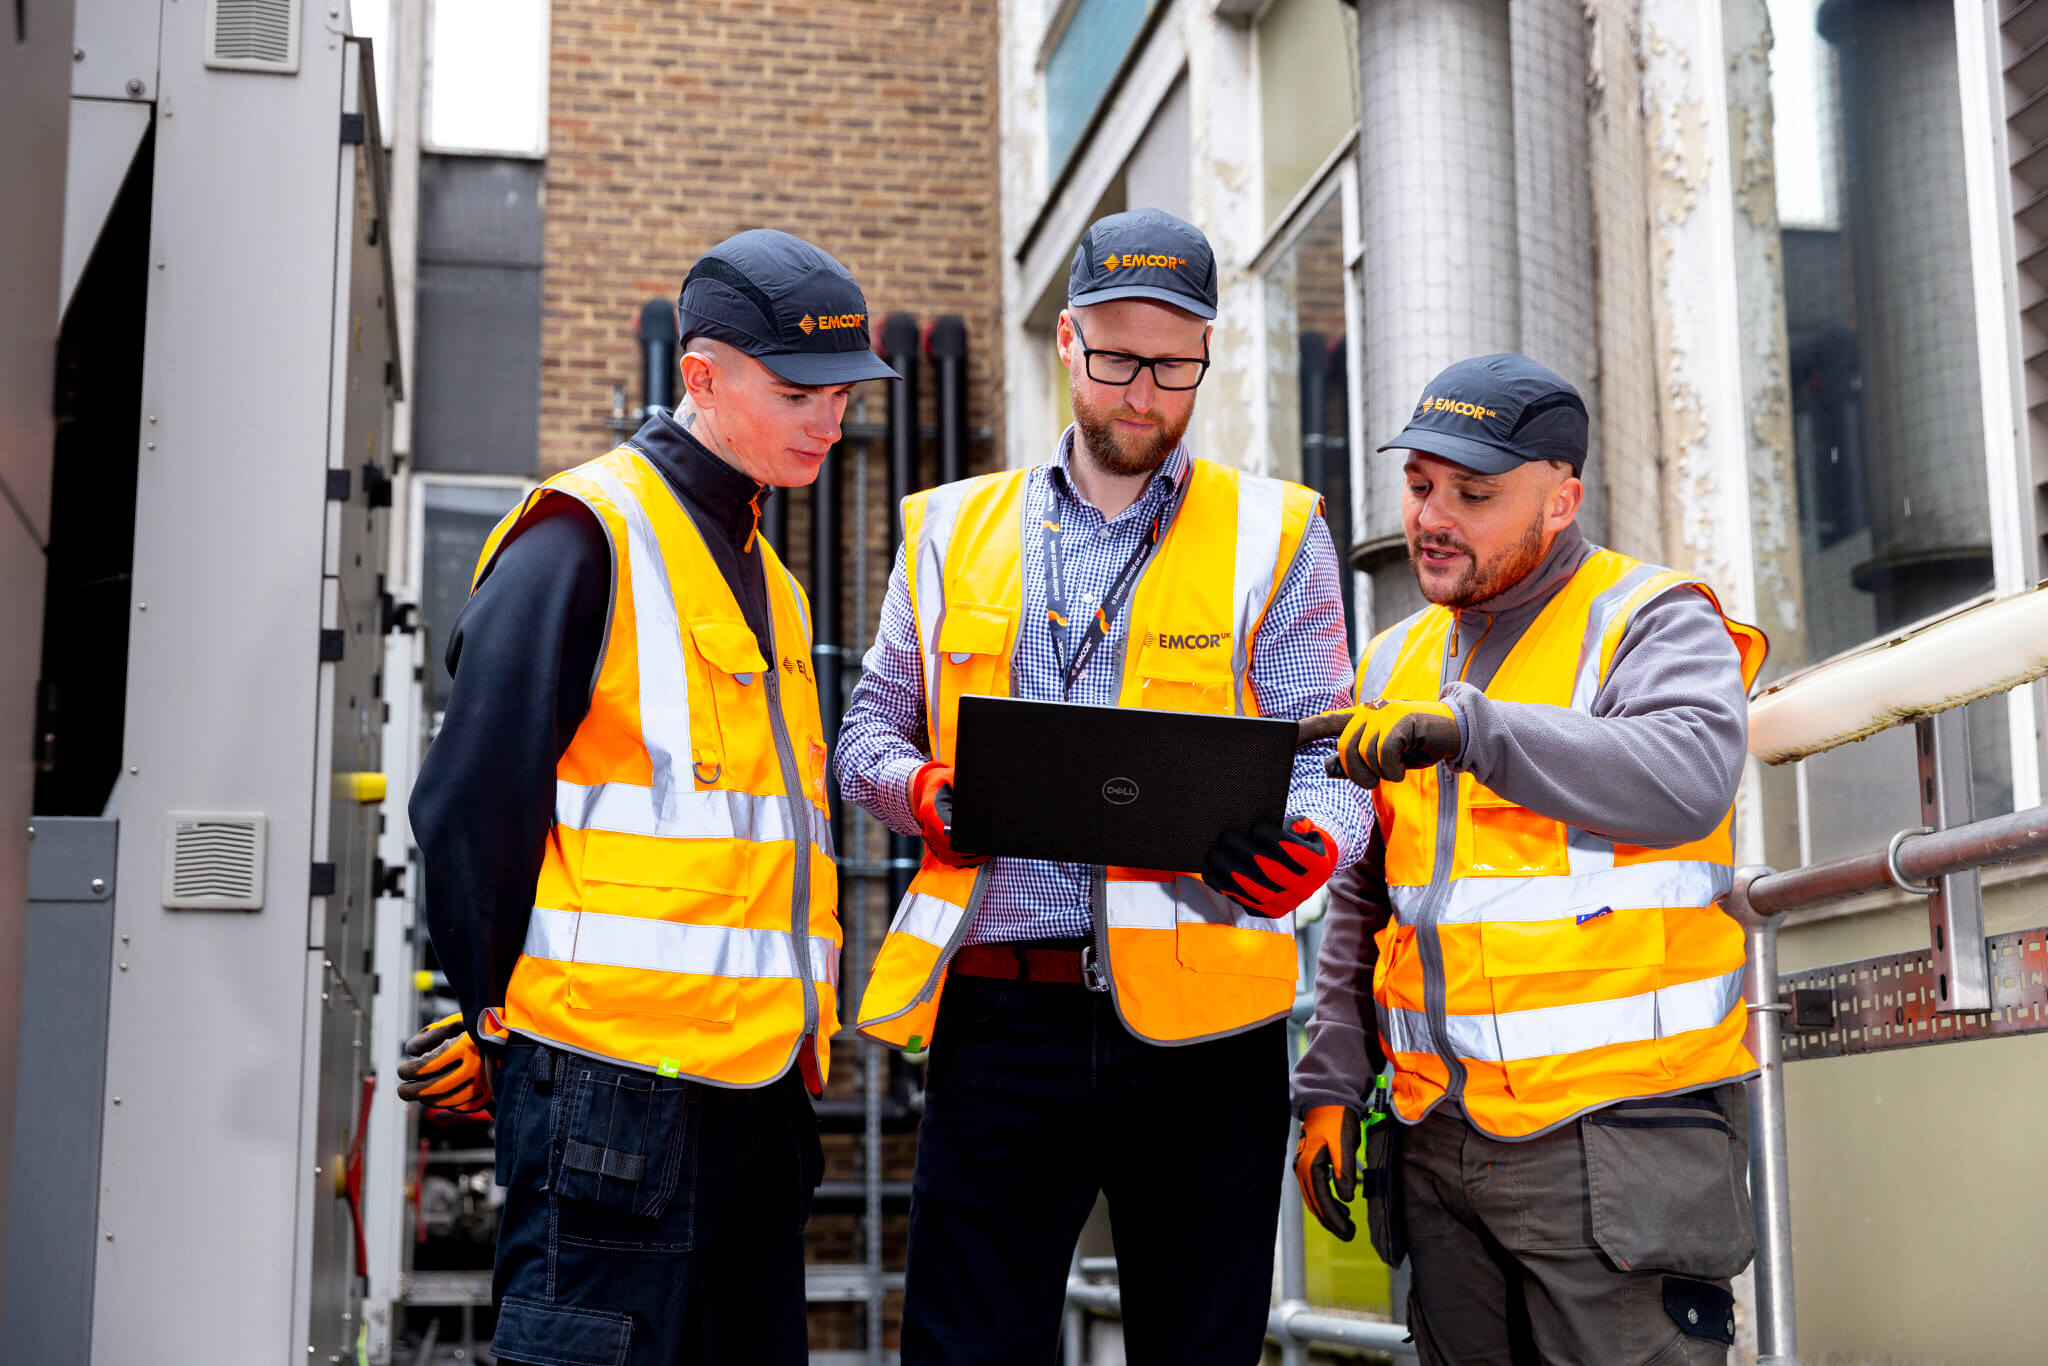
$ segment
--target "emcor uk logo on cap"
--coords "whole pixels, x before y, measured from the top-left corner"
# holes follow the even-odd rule
[[[865,326],[867,316],[864,312],[844,314],[811,316],[807,314],[797,325],[808,336],[815,330],[830,330]]]
[[[1173,255],[1155,254],[1112,254],[1104,258],[1102,263],[1106,271],[1113,272],[1120,268],[1150,267],[1180,270],[1186,266],[1187,258]]]
[[[1498,411],[1468,402],[1432,396],[1425,394],[1417,410],[1417,415],[1433,411],[1450,412],[1480,421],[1499,416]]]

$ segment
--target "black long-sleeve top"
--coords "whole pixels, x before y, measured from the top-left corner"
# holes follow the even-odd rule
[[[550,497],[507,542],[454,625],[445,654],[453,685],[440,731],[425,757],[408,808],[423,863],[426,922],[437,957],[473,1033],[481,1010],[501,1004],[523,942],[555,806],[557,764],[589,710],[612,593],[612,553],[605,530],[592,513],[574,498]],[[658,468],[698,529],[766,655],[770,644],[770,610],[755,529],[762,486],[724,462],[683,429],[666,410],[657,409],[629,442]]]

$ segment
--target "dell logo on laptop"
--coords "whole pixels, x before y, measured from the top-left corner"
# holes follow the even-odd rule
[[[1140,794],[1138,786],[1128,778],[1114,777],[1105,782],[1102,789],[1102,796],[1112,804],[1126,805],[1136,800]]]

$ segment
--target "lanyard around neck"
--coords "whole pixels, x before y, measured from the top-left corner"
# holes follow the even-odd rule
[[[1061,700],[1065,700],[1108,634],[1109,624],[1118,616],[1140,570],[1162,536],[1163,514],[1155,512],[1147,531],[1102,598],[1070,660],[1066,650],[1068,615],[1060,541],[1060,523],[1052,518],[1058,516],[1056,495],[1052,514],[1042,522],[1043,556],[1049,628],[1061,681]]]

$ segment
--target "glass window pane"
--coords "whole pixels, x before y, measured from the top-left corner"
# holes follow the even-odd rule
[[[543,0],[434,0],[428,53],[425,142],[436,150],[483,151],[536,156],[544,152],[547,114],[546,44],[548,12]]]
[[[1045,66],[1049,174],[1057,176],[1076,147],[1079,137],[1094,115],[1137,36],[1150,6],[1147,0],[1079,0]]]
[[[1953,5],[1944,0],[1843,4],[1809,0],[1770,0],[1772,119],[1795,478],[1784,494],[1798,530],[1802,629],[1775,641],[1769,673],[1775,677],[1883,636],[1984,594],[1992,587],[1991,539]],[[1917,820],[1910,727],[1808,761],[1807,836],[1815,859],[1866,851]],[[1980,799],[2011,800],[2002,701],[1970,712]]]
[[[1358,46],[1356,9],[1330,0],[1276,0],[1258,23],[1258,50],[1263,152],[1264,222],[1273,223],[1358,122]]]
[[[1354,653],[1357,645],[1349,556],[1351,507],[1345,289],[1341,201],[1333,194],[1267,273],[1267,360],[1271,401],[1269,432],[1272,470],[1284,477],[1297,479],[1323,494],[1330,528],[1343,569],[1345,602]]]

